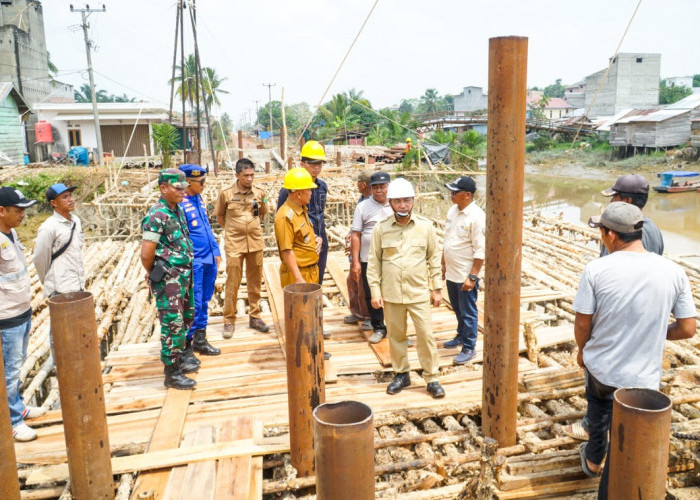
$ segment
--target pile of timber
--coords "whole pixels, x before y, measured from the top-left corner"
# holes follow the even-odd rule
[[[366,163],[370,164],[382,162],[389,164],[400,163],[405,155],[405,145],[397,145],[379,151],[365,152],[363,151],[359,152],[353,151],[349,158],[350,162],[359,163]]]

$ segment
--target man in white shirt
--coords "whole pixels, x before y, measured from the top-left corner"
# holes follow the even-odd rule
[[[5,378],[13,438],[17,441],[30,441],[37,438],[36,432],[25,424],[25,420],[38,417],[44,414],[45,410],[40,407],[25,406],[20,391],[20,370],[26,358],[31,326],[31,285],[24,254],[24,246],[20,243],[15,228],[19,226],[25,217],[25,210],[37,202],[26,199],[20,191],[10,187],[0,187],[0,305],[0,329]]]
[[[602,462],[606,453],[614,390],[624,387],[638,387],[658,390],[661,378],[664,345],[666,340],[679,340],[691,338],[696,330],[696,310],[687,275],[681,267],[669,260],[645,249],[642,242],[642,228],[645,223],[641,210],[634,205],[619,201],[610,203],[601,215],[590,219],[589,226],[600,228],[602,241],[610,255],[592,261],[585,267],[573,305],[576,312],[574,328],[575,337],[579,350],[577,363],[585,369],[589,441],[580,447],[582,469],[590,478],[600,475]],[[599,498],[607,498],[607,473],[611,462],[607,459],[599,491]],[[671,312],[676,322],[668,323]]]
[[[475,348],[478,331],[477,301],[479,284],[478,276],[484,261],[485,249],[485,213],[474,201],[474,194],[476,190],[476,184],[473,178],[465,176],[452,183],[444,184],[450,191],[453,204],[448,211],[446,219],[442,261],[442,278],[446,280],[449,298],[458,322],[456,337],[442,345],[446,348],[461,347],[461,351],[452,361],[458,365],[465,364],[475,356]]]
[[[351,277],[357,282],[362,282],[367,308],[370,315],[373,332],[369,339],[370,343],[375,344],[380,342],[387,335],[387,329],[384,320],[383,308],[375,308],[371,306],[371,295],[367,280],[367,271],[369,252],[374,226],[394,214],[387,198],[388,187],[390,180],[389,173],[379,171],[373,173],[370,178],[370,184],[372,192],[372,196],[358,205],[355,211],[351,231],[351,253],[352,257],[351,270]]]
[[[45,296],[50,297],[56,294],[79,291],[85,289],[85,277],[83,259],[84,236],[80,219],[76,215],[71,213],[75,208],[75,201],[72,194],[76,187],[58,183],[49,187],[46,192],[46,199],[55,211],[39,228],[34,251],[34,264],[39,278],[44,286],[43,290]]]

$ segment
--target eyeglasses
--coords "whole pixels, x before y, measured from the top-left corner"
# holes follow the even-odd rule
[[[198,180],[190,179],[189,182],[192,182],[197,183],[203,186],[206,180],[204,179]]]

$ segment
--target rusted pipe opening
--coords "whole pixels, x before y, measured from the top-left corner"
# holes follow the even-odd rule
[[[331,426],[340,426],[359,425],[365,423],[372,418],[372,411],[370,407],[362,403],[354,401],[344,401],[337,403],[330,403],[322,404],[315,408],[313,414],[316,421],[321,424]]]
[[[54,304],[62,304],[78,302],[92,298],[92,293],[85,291],[78,291],[76,292],[71,292],[58,294],[48,299],[48,302]]]
[[[641,388],[620,388],[614,392],[614,398],[618,404],[627,409],[632,411],[655,412],[662,412],[666,411],[672,406],[672,402],[668,396],[656,390]]]
[[[306,294],[315,292],[321,290],[321,285],[314,283],[294,283],[296,284],[291,284],[284,287],[284,292],[291,294]]]

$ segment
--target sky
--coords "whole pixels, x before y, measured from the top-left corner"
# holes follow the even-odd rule
[[[268,101],[268,83],[273,83],[272,100],[280,100],[282,88],[286,105],[304,101],[316,107],[373,6],[374,10],[323,101],[336,93],[360,89],[375,109],[399,105],[403,98],[418,98],[430,87],[443,94],[459,94],[464,86],[488,87],[488,46],[491,37],[516,35],[528,37],[528,87],[544,87],[560,79],[566,85],[604,68],[622,40],[620,52],[661,53],[661,78],[700,74],[700,56],[695,39],[700,10],[698,0],[643,0],[623,40],[624,33],[640,0],[431,0],[368,0],[197,0],[197,31],[202,65],[213,67],[225,80],[221,88],[229,92],[212,114],[228,113],[237,124],[260,106]],[[96,51],[92,54],[96,86],[114,94],[127,95],[169,107],[177,0],[105,0],[89,4],[93,9],[105,4],[107,12],[91,14],[88,20]],[[88,82],[87,65],[79,13],[71,13],[69,5],[85,6],[72,0],[50,0],[43,3],[47,47],[59,72],[57,79],[78,86]],[[194,45],[188,10],[185,27],[185,54],[193,52]]]

